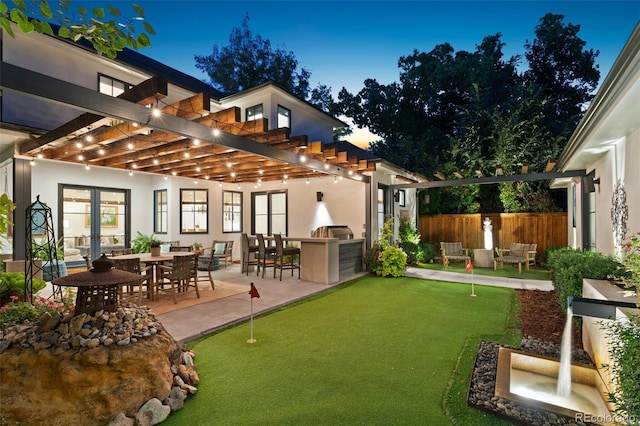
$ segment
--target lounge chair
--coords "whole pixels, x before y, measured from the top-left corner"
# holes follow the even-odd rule
[[[518,264],[519,273],[522,273],[522,264],[525,264],[526,269],[528,272],[530,264],[535,267],[535,263],[537,248],[537,244],[512,243],[509,249],[496,249],[497,256],[494,262],[494,270],[498,269],[496,264],[500,263],[501,269],[504,267],[504,263],[513,264]]]
[[[456,261],[467,262],[471,259],[468,253],[468,249],[462,247],[462,242],[441,242],[440,246],[442,261],[444,266],[448,267],[450,261]]]

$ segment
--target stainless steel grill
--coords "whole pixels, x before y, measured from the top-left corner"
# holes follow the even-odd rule
[[[311,237],[322,238],[336,238],[342,240],[353,239],[353,233],[349,227],[345,226],[334,225],[332,226],[323,226],[319,227],[311,233]]]

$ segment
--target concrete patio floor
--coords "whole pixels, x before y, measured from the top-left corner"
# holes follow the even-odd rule
[[[273,271],[268,268],[264,279],[256,275],[256,271],[250,272],[248,276],[240,272],[240,264],[233,264],[213,272],[214,281],[221,287],[226,283],[246,285],[246,291],[216,300],[195,304],[180,306],[180,300],[173,311],[155,315],[170,334],[178,341],[186,341],[242,321],[249,319],[251,314],[251,299],[249,295],[250,283],[254,283],[261,297],[253,299],[253,310],[254,316],[280,307],[290,303],[329,289],[340,284],[326,285],[299,280],[296,273],[292,278],[289,272],[284,272],[282,281],[273,278]],[[474,275],[473,284],[505,287],[517,289],[535,289],[548,291],[553,289],[551,281],[525,280]],[[434,280],[442,280],[466,283],[471,283],[471,274],[435,271],[409,267],[404,275],[411,277]],[[208,281],[201,275],[200,282]],[[364,274],[348,278],[352,279]]]

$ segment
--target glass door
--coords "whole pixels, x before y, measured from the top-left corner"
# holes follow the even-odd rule
[[[62,192],[61,213],[65,255],[65,260],[81,260],[83,256],[88,256],[91,261],[96,259],[103,253],[110,254],[112,250],[120,249],[128,247],[130,238],[129,204],[130,190],[62,185]]]

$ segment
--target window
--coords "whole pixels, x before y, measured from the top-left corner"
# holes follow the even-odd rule
[[[162,190],[154,190],[154,233],[162,234],[166,234],[168,231],[168,213],[167,190],[166,189]]]
[[[278,111],[277,122],[278,128],[291,128],[291,110],[288,109],[282,106],[278,105]]]
[[[242,232],[242,212],[243,208],[242,201],[242,192],[223,191],[223,233],[232,232]]]
[[[110,96],[117,97],[125,91],[133,87],[131,84],[109,77],[105,75],[99,74],[99,92]]]
[[[260,233],[268,235],[279,233],[283,235],[287,235],[288,229],[287,204],[287,191],[279,191],[275,192],[268,192],[252,193],[252,234]]]
[[[181,213],[180,222],[180,234],[195,233],[208,233],[208,190],[180,189],[180,196]]]
[[[246,121],[251,121],[261,119],[263,118],[263,108],[262,104],[260,104],[247,108],[246,111]]]

